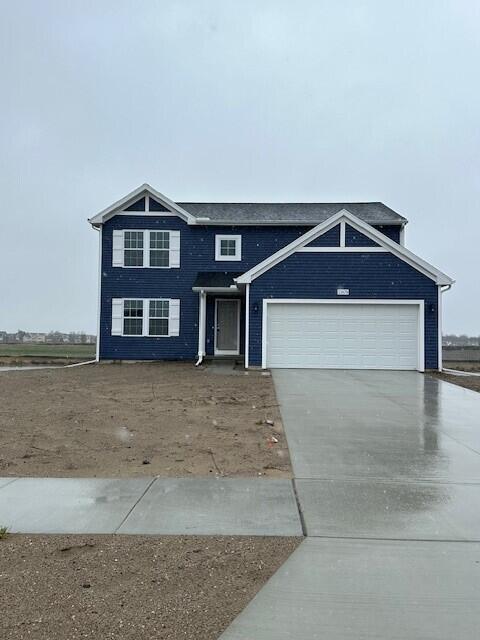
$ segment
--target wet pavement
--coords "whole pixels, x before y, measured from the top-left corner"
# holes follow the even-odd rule
[[[112,479],[70,478],[0,478],[0,526],[6,526],[10,532],[35,533],[105,534],[111,533],[171,535],[243,535],[302,536],[302,529],[291,480],[282,479],[244,478],[152,478]]]
[[[275,370],[273,375],[286,433],[307,538],[226,631],[221,640],[308,640],[326,638],[333,640],[425,640],[473,640],[479,637],[480,531],[480,394],[438,379],[411,372],[306,370]]]
[[[441,543],[307,538],[274,575],[221,636],[222,640],[479,640],[479,617],[480,545],[464,543]]]

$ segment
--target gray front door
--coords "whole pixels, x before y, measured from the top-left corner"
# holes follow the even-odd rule
[[[239,355],[239,325],[240,299],[216,299],[215,328],[215,354],[226,354]]]

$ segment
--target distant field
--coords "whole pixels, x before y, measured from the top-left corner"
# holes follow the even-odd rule
[[[0,357],[37,357],[60,358],[91,358],[95,357],[95,345],[71,344],[0,344]]]

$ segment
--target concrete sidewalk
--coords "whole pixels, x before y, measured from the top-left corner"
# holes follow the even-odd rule
[[[302,536],[302,529],[291,480],[277,479],[225,478],[140,478],[127,479],[0,478],[0,526],[6,526],[11,533],[125,534]]]

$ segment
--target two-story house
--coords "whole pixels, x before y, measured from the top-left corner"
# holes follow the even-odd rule
[[[90,219],[90,223],[99,231],[100,248],[97,359],[152,360],[180,359],[201,362],[204,357],[242,356],[246,367],[273,367],[424,370],[441,368],[441,325],[442,293],[454,283],[452,279],[405,248],[405,218],[380,202],[362,203],[215,203],[173,202],[146,183]]]

